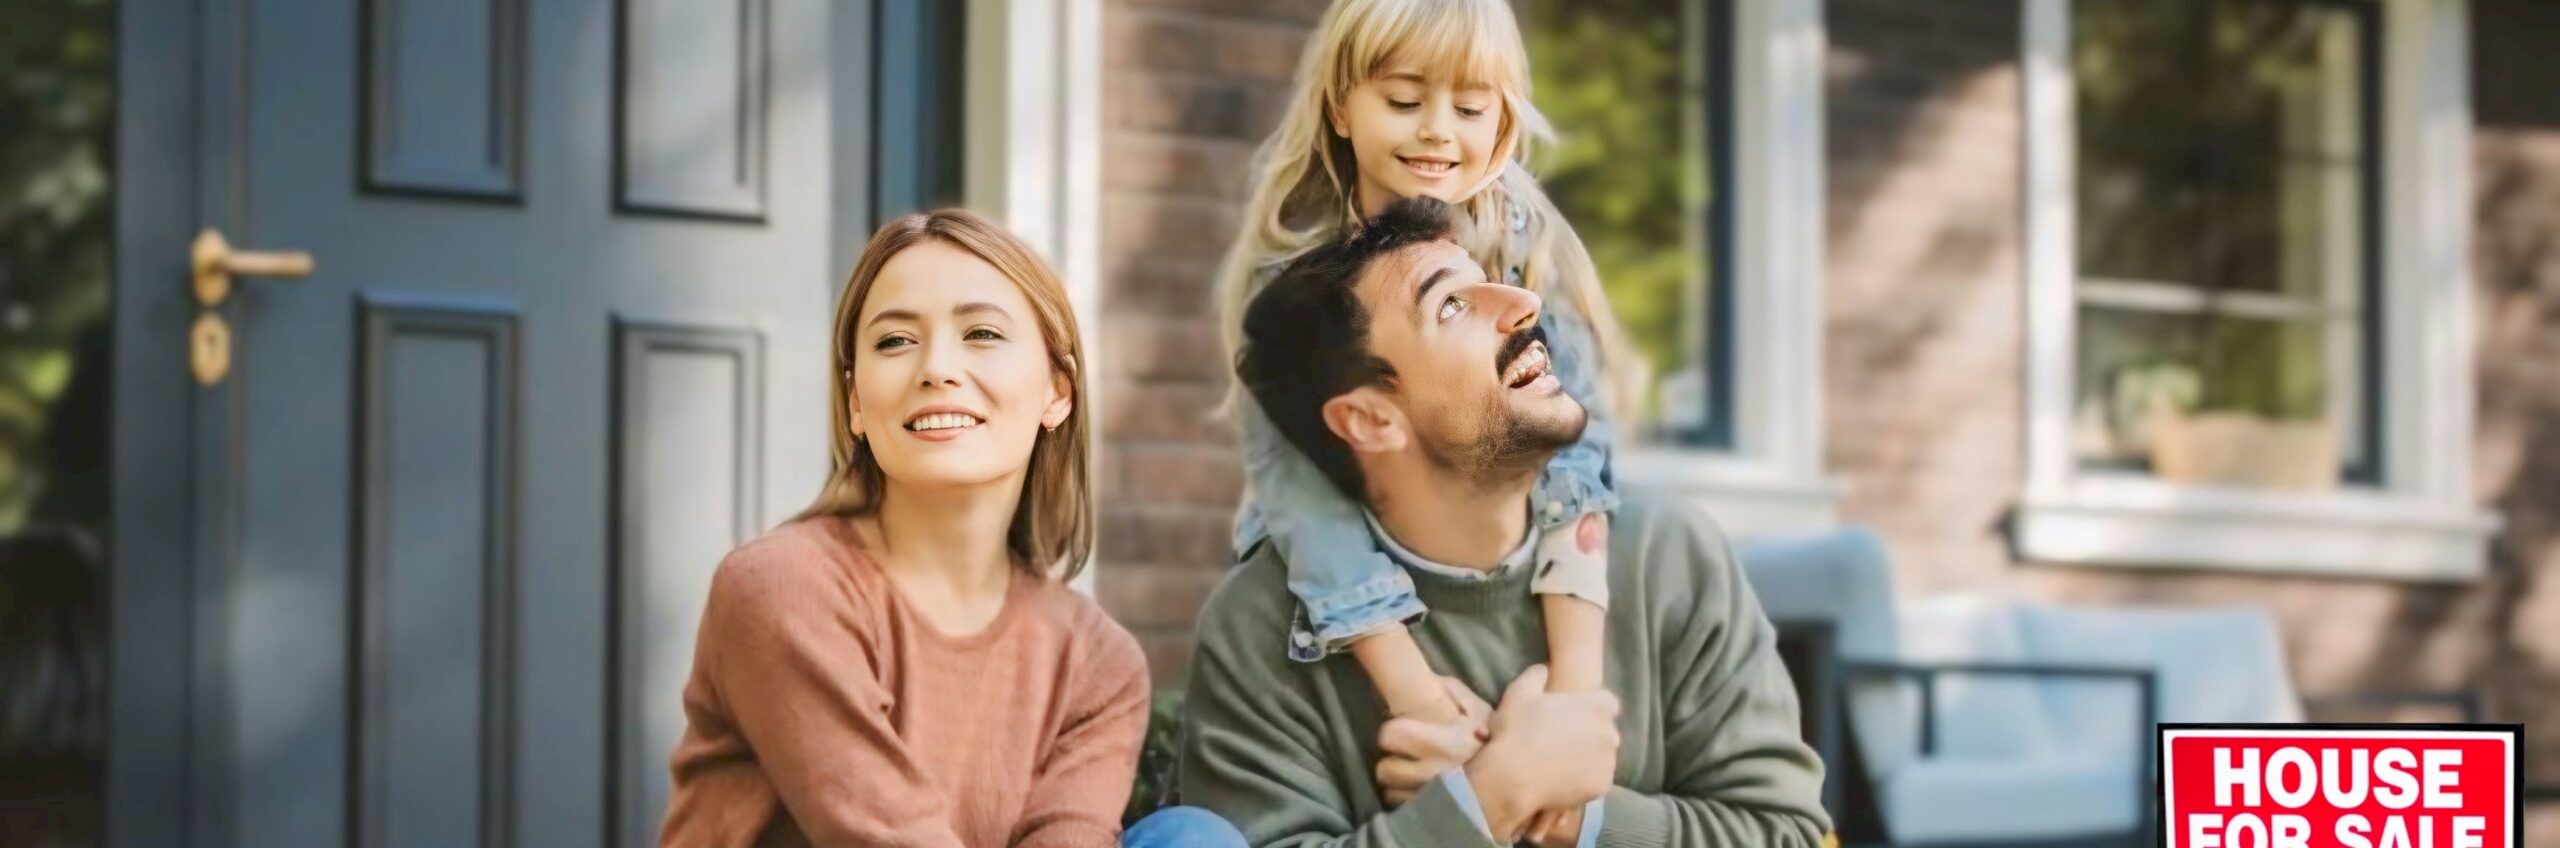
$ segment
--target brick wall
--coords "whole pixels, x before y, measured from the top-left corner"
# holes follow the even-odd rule
[[[2505,710],[2504,719],[2527,722],[2533,781],[2560,785],[2560,643],[2560,98],[2549,84],[2550,55],[2560,48],[2560,5],[2534,0],[2474,0],[2475,197],[2474,263],[2480,407],[2475,467],[2479,496],[2504,516],[2487,638],[2495,644],[2488,684]],[[2536,839],[2560,842],[2560,808],[2535,821]]]
[[[2135,573],[2015,562],[2001,527],[2023,479],[2021,355],[2024,350],[2017,0],[1829,0],[1826,377],[1828,464],[1852,486],[1843,515],[1878,527],[1891,543],[1903,592],[2006,587],[2046,598],[2081,602],[2259,603],[2276,612],[2295,674],[2305,691],[2470,686],[2488,695],[2491,719],[2560,727],[2560,406],[2560,103],[2537,73],[2560,42],[2560,7],[2528,0],[2477,0],[2473,9],[2478,118],[2476,163],[2479,426],[2475,464],[2479,498],[2507,521],[2488,578],[2470,585],[2426,587],[2367,580],[2279,578],[2193,571]],[[2530,735],[2530,780],[2560,783],[2560,738]],[[2538,833],[2552,835],[2560,809],[2537,808]]]
[[[1097,595],[1144,643],[1158,686],[1176,685],[1187,662],[1196,610],[1229,564],[1228,533],[1242,481],[1231,425],[1210,416],[1225,391],[1225,359],[1218,339],[1213,279],[1220,256],[1238,230],[1251,150],[1276,126],[1299,51],[1325,0],[1108,0],[1104,7],[1103,271],[1107,282],[1098,334],[1111,348],[1097,386],[1104,409],[1098,482],[1103,506]]]
[[[2506,519],[2490,578],[2464,587],[2417,587],[2381,581],[2283,578],[2197,571],[2137,573],[2016,562],[2002,530],[2024,474],[2020,354],[2024,347],[2016,0],[1828,0],[1826,351],[1827,465],[1852,486],[1843,515],[1880,528],[1894,548],[1905,593],[2007,586],[2042,597],[2081,602],[2260,603],[2278,615],[2297,680],[2308,690],[2475,686],[2491,697],[2492,718],[2560,727],[2560,304],[2560,104],[2527,73],[2560,42],[2560,7],[2528,0],[2475,0],[2480,414],[2476,469],[2480,498]],[[1237,220],[1250,149],[1277,121],[1297,52],[1324,0],[1111,0],[1105,5],[1105,312],[1099,325],[1113,352],[1101,381],[1104,413],[1102,601],[1144,640],[1160,686],[1178,682],[1198,605],[1225,570],[1227,529],[1241,478],[1229,426],[1207,416],[1224,390],[1210,279]],[[2560,733],[2534,735],[2533,780],[2560,783]]]

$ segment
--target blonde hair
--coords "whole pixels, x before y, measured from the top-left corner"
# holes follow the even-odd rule
[[[1046,343],[1051,367],[1069,379],[1072,407],[1063,422],[1035,438],[1021,497],[1007,535],[1008,547],[1022,566],[1045,578],[1072,579],[1090,558],[1094,534],[1087,399],[1078,328],[1068,293],[1061,279],[1029,246],[997,224],[967,210],[949,209],[903,216],[881,226],[866,245],[838,301],[833,325],[831,469],[818,496],[798,517],[875,515],[885,490],[885,476],[866,441],[853,437],[848,400],[855,363],[861,349],[855,334],[861,308],[883,268],[897,253],[931,241],[956,247],[988,263],[1022,289]]]
[[[1337,0],[1319,21],[1298,65],[1293,93],[1280,124],[1254,154],[1244,225],[1219,270],[1221,328],[1229,352],[1242,348],[1242,314],[1268,276],[1262,271],[1295,258],[1360,221],[1356,164],[1349,142],[1331,133],[1332,119],[1352,89],[1403,61],[1440,71],[1464,85],[1483,85],[1497,91],[1504,104],[1492,168],[1453,206],[1458,242],[1498,280],[1511,265],[1522,267],[1521,285],[1549,298],[1561,293],[1587,321],[1598,346],[1601,401],[1621,420],[1629,420],[1647,379],[1645,363],[1616,320],[1587,249],[1523,165],[1532,143],[1551,140],[1553,131],[1531,103],[1528,57],[1515,19],[1505,0]],[[1523,255],[1515,255],[1508,209],[1514,200],[1525,209],[1532,237]]]

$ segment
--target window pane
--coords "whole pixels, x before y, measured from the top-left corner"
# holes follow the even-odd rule
[[[2084,306],[2080,311],[2078,383],[2082,391],[2075,424],[2076,441],[2085,460],[2136,468],[2148,464],[2158,417],[2173,414],[2193,416],[2200,411],[2242,413],[2272,420],[2326,424],[2327,330],[2320,322],[2267,320],[2222,315],[2207,317]]]
[[[1589,249],[1616,313],[1652,367],[1654,381],[1646,401],[1649,427],[1667,438],[1714,444],[1729,443],[1729,373],[1714,343],[1719,337],[1714,199],[1718,176],[1710,128],[1715,103],[1713,29],[1719,24],[1710,0],[1524,0],[1519,7],[1534,74],[1535,101],[1559,132],[1558,143],[1536,157],[1543,184]]]
[[[2367,469],[2372,435],[2364,382],[2374,360],[2368,327],[2370,172],[2370,6],[2363,3],[2265,0],[2164,3],[2151,0],[2080,0],[2073,7],[2078,169],[2077,238],[2082,311],[2077,446],[2085,461],[2149,467],[2158,441],[2126,395],[2172,391],[2179,413],[2220,418],[2247,416],[2298,426],[2278,432],[2335,445],[2337,463],[2359,477]]]

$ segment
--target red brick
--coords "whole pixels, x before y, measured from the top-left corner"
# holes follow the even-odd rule
[[[1316,22],[1332,0],[1114,0],[1113,6],[1134,9],[1156,9],[1206,13],[1223,18],[1306,24]]]
[[[1231,379],[1232,369],[1215,320],[1202,317],[1182,319],[1159,318],[1137,315],[1110,315],[1102,322],[1105,335],[1113,341],[1113,354],[1105,361],[1108,377],[1184,381],[1222,385]]]
[[[1201,507],[1146,505],[1125,502],[1107,503],[1100,519],[1098,556],[1105,562],[1157,563],[1216,567],[1233,559],[1230,543],[1233,522],[1233,510]]]
[[[1258,142],[1277,125],[1288,93],[1285,83],[1121,71],[1108,74],[1105,106],[1105,128],[1218,137]]]
[[[1151,504],[1177,504],[1232,510],[1240,499],[1243,488],[1242,463],[1238,450],[1223,446],[1169,444],[1160,445],[1117,447],[1104,452],[1103,495],[1107,502],[1126,500]]]
[[[1121,131],[1113,133],[1103,161],[1104,186],[1107,191],[1228,200],[1240,205],[1246,194],[1250,180],[1249,163],[1258,141]]]
[[[1136,9],[1115,9],[1105,16],[1106,67],[1207,74],[1279,82],[1292,82],[1296,61],[1305,44],[1310,29],[1298,24]]]
[[[1102,393],[1104,437],[1114,443],[1171,442],[1233,446],[1237,443],[1235,425],[1217,413],[1226,396],[1226,387],[1195,383],[1174,383],[1151,381],[1107,381]]]
[[[1144,256],[1188,259],[1215,263],[1223,257],[1241,227],[1241,213],[1233,202],[1137,193],[1106,192],[1103,199],[1102,249],[1105,256]]]
[[[1106,610],[1127,627],[1167,633],[1191,630],[1202,605],[1226,574],[1225,568],[1136,564],[1128,565],[1114,564],[1098,569],[1095,594]]]
[[[1133,314],[1201,320],[1216,320],[1219,308],[1217,275],[1222,265],[1219,260],[1196,256],[1164,256],[1142,252],[1117,255],[1105,265],[1105,314]]]
[[[1181,688],[1187,676],[1188,664],[1195,650],[1194,637],[1189,627],[1177,632],[1141,632],[1137,634],[1141,648],[1147,659],[1153,688],[1159,690]]]

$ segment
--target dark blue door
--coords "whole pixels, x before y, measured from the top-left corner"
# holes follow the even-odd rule
[[[801,0],[203,0],[194,11],[201,80],[150,84],[193,86],[201,222],[239,249],[307,251],[315,267],[303,278],[241,276],[217,304],[182,303],[228,328],[229,363],[192,392],[191,531],[186,831],[200,844],[250,846],[550,846],[653,843],[701,592],[723,551],[800,506],[824,471],[825,386],[838,161],[849,148],[831,117],[831,30],[859,7]]]

